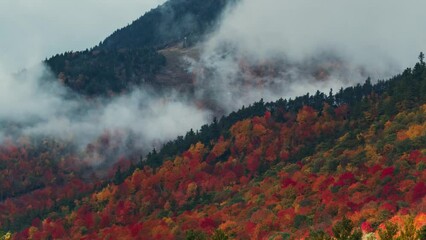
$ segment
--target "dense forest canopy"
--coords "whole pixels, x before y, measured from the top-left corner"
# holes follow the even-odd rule
[[[102,129],[103,133],[79,146],[73,140],[81,136],[64,138],[40,134],[24,134],[3,139],[0,149],[0,240],[21,239],[241,239],[376,240],[426,240],[426,66],[424,54],[420,53],[417,64],[386,80],[367,79],[352,86],[271,101],[262,99],[222,116],[219,109],[211,122],[167,142],[155,131],[156,148],[141,146],[145,143],[129,129]],[[152,114],[162,127],[175,127],[179,124],[170,125],[163,118],[177,119],[177,109],[185,114],[183,122],[195,118],[194,111],[219,108],[217,102],[205,100],[210,97],[230,103],[219,97],[234,93],[228,90],[221,96],[216,88],[203,90],[207,97],[198,99],[196,72],[207,80],[228,75],[237,76],[236,88],[247,86],[252,88],[273,87],[275,81],[267,82],[267,78],[281,79],[283,67],[289,76],[295,70],[304,70],[294,76],[308,76],[320,82],[326,80],[334,69],[345,71],[345,63],[333,55],[328,62],[319,62],[324,58],[311,58],[305,63],[252,59],[249,55],[234,59],[232,44],[221,49],[216,57],[233,60],[232,71],[219,76],[198,65],[180,79],[183,67],[175,62],[183,56],[197,57],[200,53],[195,46],[214,30],[225,9],[239,0],[170,0],[114,33],[97,46],[83,51],[58,54],[44,61],[61,84],[70,88],[75,95],[64,91],[65,98],[79,99],[83,95],[83,102],[95,108],[85,108],[75,101],[76,113],[94,111],[87,118],[104,113],[94,109],[116,97],[141,88],[178,82],[187,77],[187,96],[177,98],[188,98],[192,108],[183,112],[182,103],[168,105],[170,98],[159,89],[155,89],[160,101],[151,101],[147,98],[135,98],[136,107],[119,111],[127,102],[112,106],[113,122],[132,114],[131,121],[150,126],[143,114]],[[71,122],[61,116],[67,109],[60,104],[65,110],[52,113],[59,126],[65,126]],[[18,128],[21,123],[2,122],[0,128]],[[134,114],[144,104],[149,105],[146,112]],[[162,106],[170,106],[172,114],[164,114]],[[87,124],[86,119],[77,123]],[[201,81],[198,86],[208,83]]]
[[[311,239],[360,239],[364,235],[375,236],[379,239],[393,239],[397,235],[421,240],[425,235],[426,215],[423,210],[426,196],[425,174],[426,154],[426,111],[426,67],[421,53],[420,60],[414,67],[391,79],[372,84],[369,78],[363,83],[327,94],[321,93],[267,103],[260,101],[202,127],[200,131],[189,131],[186,135],[166,144],[158,151],[154,150],[136,165],[118,167],[111,181],[94,185],[77,179],[64,183],[69,170],[55,171],[57,182],[19,186],[22,190],[3,193],[4,200],[0,206],[2,219],[1,229],[6,233],[12,229],[14,238],[79,238],[102,239],[108,236],[148,239],[204,239],[209,237],[223,239],[245,239],[246,237],[284,239],[301,236]],[[28,155],[25,144],[3,148],[2,162],[10,165],[10,156],[17,156],[15,164],[37,164],[38,160],[26,163]],[[32,196],[44,195],[60,186],[68,188],[67,194],[57,196],[48,204],[35,203]],[[55,169],[70,169],[70,159],[65,162],[50,162]],[[42,210],[31,208],[34,204],[39,204]],[[1,171],[8,173],[8,166]],[[35,179],[43,176],[35,174]]]
[[[79,93],[87,96],[110,95],[131,89],[134,86],[139,86],[143,84],[152,81],[155,75],[165,64],[165,58],[152,48],[139,48],[130,50],[126,49],[120,51],[112,50],[88,50],[80,52],[70,52],[56,55],[46,61],[46,63],[57,76],[60,82]]]

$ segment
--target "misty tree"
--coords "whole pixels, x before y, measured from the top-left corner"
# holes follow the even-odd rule
[[[125,177],[122,172],[121,169],[121,167],[119,166],[115,173],[113,180],[113,182],[115,185],[119,185],[120,184],[124,181]]]
[[[418,56],[421,65],[425,65],[424,58],[424,53],[422,52],[420,52],[419,57]]]

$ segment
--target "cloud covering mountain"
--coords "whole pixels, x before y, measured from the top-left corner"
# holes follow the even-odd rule
[[[209,122],[214,114],[231,112],[262,98],[268,101],[300,95],[309,92],[314,93],[317,89],[328,92],[330,88],[335,89],[363,81],[370,76],[375,80],[389,77],[414,63],[419,52],[426,49],[426,32],[422,31],[423,10],[426,4],[420,1],[401,2],[397,1],[367,1],[345,2],[334,0],[315,2],[304,0],[243,0],[234,7],[227,10],[218,24],[218,29],[199,45],[200,60],[190,59],[191,71],[194,75],[194,95],[183,96],[172,91],[161,94],[150,88],[137,88],[126,94],[110,98],[88,99],[75,95],[58,83],[44,66],[39,65],[15,76],[8,66],[12,60],[0,65],[0,138],[5,139],[26,135],[50,136],[74,142],[83,149],[88,144],[107,132],[118,132],[135,139],[142,150],[147,151],[193,128],[198,129],[201,125]],[[45,31],[32,25],[35,37],[33,49],[26,52],[30,63],[51,43],[70,36],[65,33],[68,25],[79,26],[107,19],[103,26],[117,18],[106,16],[120,7],[107,0],[108,8],[98,9],[98,1],[92,0],[81,6],[84,11],[102,12],[101,18],[81,18],[66,22],[61,36],[44,35]],[[10,8],[21,7],[25,16],[40,11],[42,7],[34,2],[17,1],[0,3]],[[55,11],[77,9],[67,3],[56,5]],[[13,44],[28,46],[28,39],[24,37]],[[83,27],[81,37],[73,35],[75,39],[85,38],[87,29]],[[26,19],[16,19],[18,26],[25,24]],[[208,103],[201,108],[199,102]],[[46,14],[49,19],[59,12],[52,15]],[[127,151],[124,139],[123,150]],[[56,19],[63,20],[61,15]],[[53,45],[51,49],[58,49]]]

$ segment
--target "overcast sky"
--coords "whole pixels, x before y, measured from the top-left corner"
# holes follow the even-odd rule
[[[117,29],[125,26],[142,15],[147,11],[166,1],[164,0],[0,0],[0,67],[13,71],[21,69],[26,66],[31,65],[54,54],[72,50],[82,50],[96,45]]]
[[[426,51],[426,32],[424,28],[426,17],[426,1],[422,0],[351,0],[347,1],[341,0],[243,0],[237,9],[226,17],[219,32],[212,41],[220,42],[233,42],[246,53],[252,53],[256,56],[268,56],[278,53],[283,53],[296,60],[301,60],[324,51],[333,50],[359,64],[386,64],[390,61],[403,68],[410,67],[416,62],[419,51]]]

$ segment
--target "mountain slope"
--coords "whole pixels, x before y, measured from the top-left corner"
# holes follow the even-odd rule
[[[412,222],[406,220],[406,227],[420,229],[426,225],[426,87],[426,66],[422,59],[415,67],[387,81],[382,81],[374,85],[367,81],[363,85],[342,89],[334,95],[326,95],[319,92],[313,96],[307,95],[291,100],[280,100],[274,103],[260,102],[202,128],[200,132],[189,132],[186,136],[168,144],[159,152],[153,151],[145,161],[141,162],[136,170],[125,173],[117,171],[114,182],[69,206],[53,210],[47,218],[18,233],[14,234],[14,238],[46,239],[51,238],[90,239],[201,239],[209,236],[213,239],[297,239],[311,235],[312,239],[327,239],[313,236],[334,234],[337,239],[347,239],[336,236],[347,230],[358,240],[358,229],[365,234],[378,231],[383,228],[385,223],[397,223],[400,227],[400,233],[414,236],[416,232],[402,229],[405,219],[413,218]],[[419,231],[417,239],[421,239],[423,233]]]
[[[170,76],[163,73],[169,71],[176,71],[176,64],[179,72],[186,72],[185,66],[176,61],[166,65],[166,57],[159,50],[166,50],[180,43],[185,47],[190,47],[204,38],[206,34],[213,31],[224,9],[231,3],[237,1],[215,0],[200,1],[196,0],[170,0],[162,5],[148,12],[128,26],[116,31],[97,46],[83,51],[58,54],[44,61],[63,84],[78,93],[84,95],[92,97],[119,94],[144,85],[153,86],[160,89],[164,86],[175,86],[177,82],[189,81],[187,76]],[[182,52],[178,53],[183,56]]]
[[[205,34],[213,29],[224,9],[229,2],[236,2],[233,0],[229,1],[225,0],[207,0],[203,1],[193,0],[171,0],[155,9],[151,10],[128,26],[118,30],[104,40],[98,47],[102,49],[111,50],[115,49],[128,48],[132,49],[144,47],[163,48],[186,40],[188,44],[200,40]]]

